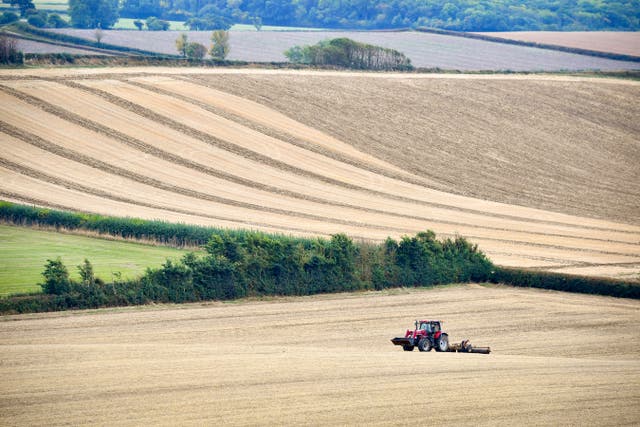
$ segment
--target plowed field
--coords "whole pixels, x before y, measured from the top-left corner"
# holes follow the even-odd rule
[[[0,73],[0,198],[65,209],[320,237],[343,231],[356,239],[381,240],[432,229],[442,236],[462,235],[477,243],[498,264],[636,278],[640,269],[640,129],[638,125],[640,84],[630,81],[540,76],[462,76],[289,72],[157,68],[143,69],[4,71]]]
[[[260,302],[154,307],[8,317],[0,320],[0,424],[8,426],[95,425],[406,425],[418,422],[428,425],[499,426],[528,425],[638,425],[640,421],[640,305],[638,301],[521,289],[469,285],[434,289],[351,295],[347,294]],[[405,352],[388,341],[411,326],[415,317],[441,318],[453,342],[469,338],[478,345],[491,345],[491,355]]]

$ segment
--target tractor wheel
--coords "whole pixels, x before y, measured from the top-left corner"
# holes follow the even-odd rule
[[[437,339],[436,344],[436,351],[443,352],[449,351],[448,350],[449,346],[448,341],[448,336],[443,334]]]
[[[423,352],[427,352],[431,350],[431,342],[426,338],[422,338],[418,343],[418,347],[419,351]]]
[[[403,345],[403,350],[406,351],[412,351],[414,350],[414,346],[412,345]]]

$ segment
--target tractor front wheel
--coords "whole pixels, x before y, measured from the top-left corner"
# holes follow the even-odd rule
[[[448,336],[443,334],[437,339],[436,344],[436,351],[443,352],[449,351],[448,350],[449,346],[448,341]]]
[[[414,350],[414,346],[412,345],[403,345],[403,350],[406,351],[412,351]]]
[[[431,342],[426,338],[422,338],[418,343],[418,347],[419,351],[424,352],[426,351],[427,352],[431,350]]]

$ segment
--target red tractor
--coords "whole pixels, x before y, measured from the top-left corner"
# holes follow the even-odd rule
[[[442,331],[441,322],[432,320],[416,320],[415,325],[415,329],[412,331],[408,329],[404,337],[396,337],[391,340],[394,345],[402,345],[404,351],[413,351],[416,345],[420,352],[429,351],[434,347],[436,351],[443,352],[449,351],[449,345],[448,334]]]

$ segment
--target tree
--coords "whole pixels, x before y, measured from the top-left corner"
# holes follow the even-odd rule
[[[38,12],[40,13],[33,14],[28,17],[27,21],[29,25],[39,28],[43,28],[47,26],[47,21],[48,17],[46,13],[47,12]]]
[[[206,53],[206,47],[200,43],[192,42],[187,44],[185,52],[187,58],[200,60],[203,59]]]
[[[12,12],[5,12],[2,14],[0,14],[0,25],[7,24],[15,22],[19,20],[19,16],[16,14]]]
[[[52,28],[63,28],[68,27],[68,24],[60,15],[56,14],[50,14],[48,18],[48,26]]]
[[[96,280],[92,264],[85,258],[83,263],[77,266],[80,276],[84,285],[93,285],[96,281]]]
[[[214,58],[224,60],[227,56],[230,50],[229,39],[229,32],[222,30],[218,30],[213,32],[211,37],[212,45],[210,51],[210,55]]]
[[[187,34],[183,33],[181,33],[179,37],[176,39],[175,43],[177,51],[184,57],[188,56],[187,55],[186,51],[188,43],[188,38]]]
[[[152,17],[147,18],[146,23],[147,29],[151,31],[165,31],[169,30],[170,25],[168,21],[162,20],[152,16]]]
[[[100,44],[104,36],[104,33],[100,27],[97,27],[94,32],[94,36],[98,44]]]
[[[11,0],[10,3],[12,6],[16,6],[19,8],[21,16],[26,16],[27,12],[27,11],[36,9],[36,7],[32,0]]]
[[[62,262],[60,256],[54,260],[48,259],[45,265],[45,269],[42,274],[45,279],[45,283],[41,284],[44,293],[59,295],[69,292],[71,288],[71,282],[67,268]]]
[[[8,37],[4,33],[0,33],[0,64],[22,64],[24,57],[23,52],[17,49],[17,43],[15,38]]]
[[[262,18],[258,16],[259,17],[254,17],[252,20],[252,22],[257,31],[261,31],[262,25]]]
[[[69,0],[69,12],[71,19],[71,23],[73,27],[82,28],[98,28],[107,29],[112,27],[117,22],[119,15],[118,8],[119,0]]]

